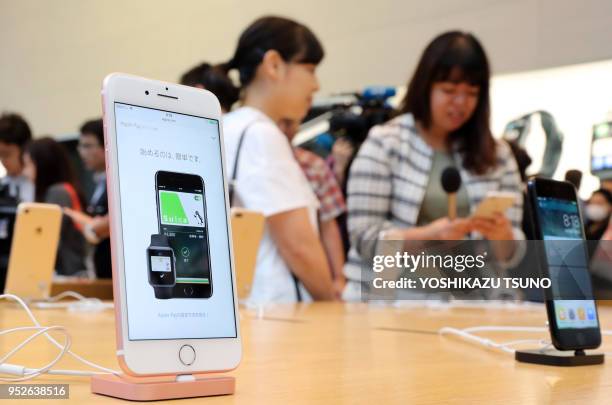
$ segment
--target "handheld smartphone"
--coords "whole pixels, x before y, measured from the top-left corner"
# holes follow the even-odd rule
[[[575,189],[571,183],[537,178],[528,182],[528,193],[533,212],[536,236],[543,244],[540,254],[543,270],[551,280],[551,286],[546,298],[546,306],[551,338],[555,347],[560,350],[596,349],[601,343],[601,336],[596,305],[594,300],[590,276],[588,269],[588,257],[584,239],[584,230]]]
[[[516,193],[495,191],[492,191],[487,193],[486,197],[477,207],[473,215],[475,217],[493,217],[495,213],[505,213],[514,204],[518,197]]]
[[[25,299],[44,299],[49,297],[50,293],[53,274],[56,262],[57,250],[60,236],[62,215],[61,208],[55,204],[32,203],[21,203],[18,207],[13,234],[5,289],[5,293],[15,294]]]
[[[176,283],[172,291],[172,298],[210,298],[212,294],[212,276],[210,266],[210,257],[204,183],[202,177],[194,174],[159,171],[155,175],[155,184],[159,232],[167,237],[171,248],[176,254]]]
[[[105,78],[102,91],[112,256],[118,359],[124,373],[134,375],[170,375],[228,371],[238,366],[242,352],[238,318],[235,280],[221,121],[221,111],[218,100],[208,91],[121,74],[112,74]],[[184,247],[188,248],[190,260],[181,262]],[[184,286],[191,286],[194,292],[187,297]],[[212,272],[215,276],[215,291],[212,295]],[[172,274],[172,256],[177,264]]]

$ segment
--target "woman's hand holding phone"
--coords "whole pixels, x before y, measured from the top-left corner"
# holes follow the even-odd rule
[[[390,240],[422,241],[427,240],[461,240],[472,231],[471,218],[457,218],[452,220],[447,217],[443,217],[423,226],[408,228],[394,228],[385,230],[381,239]]]
[[[471,232],[476,231],[483,235],[485,239],[493,241],[502,240],[514,240],[514,235],[511,222],[504,214],[496,213],[492,216],[488,217],[479,217],[457,218],[452,220],[447,217],[440,218],[422,227],[406,229],[394,229],[387,231],[386,239],[397,240],[401,239],[410,240],[458,240],[462,239]]]
[[[492,216],[484,217],[475,217],[471,218],[473,230],[479,232],[486,239],[490,241],[496,258],[503,262],[507,261],[513,256],[516,249],[516,244],[514,241],[514,234],[511,222],[504,214],[497,212]]]
[[[494,213],[493,216],[485,217],[474,217],[471,219],[472,229],[480,233],[488,240],[514,240],[514,235],[511,222],[504,214],[498,213]]]
[[[472,221],[470,218],[458,218],[450,220],[447,216],[434,221],[427,225],[426,224],[427,239],[434,240],[459,240],[464,239],[465,236],[473,230]]]

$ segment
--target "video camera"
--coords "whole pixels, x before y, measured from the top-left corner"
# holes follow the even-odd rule
[[[395,110],[388,100],[396,95],[395,87],[373,86],[365,88],[363,92],[357,93],[340,94],[316,101],[309,112],[302,125],[302,130],[298,134],[294,143],[319,155],[325,158],[330,152],[332,146],[336,139],[343,138],[349,141],[357,149],[365,139],[370,129],[375,125],[381,124],[389,120]]]

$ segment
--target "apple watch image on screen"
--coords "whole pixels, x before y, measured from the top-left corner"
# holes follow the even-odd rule
[[[167,237],[169,244],[176,256],[176,282],[172,290],[172,298],[210,298],[212,294],[212,275],[210,263],[209,234],[206,210],[205,185],[202,177],[193,174],[159,171],[155,173],[155,180],[159,233]]]
[[[172,298],[172,291],[176,282],[175,255],[173,250],[169,244],[168,239],[165,235],[153,234],[151,237],[151,241],[150,245],[147,249],[148,274],[149,284],[153,287],[154,291],[155,297],[159,299],[167,299]]]

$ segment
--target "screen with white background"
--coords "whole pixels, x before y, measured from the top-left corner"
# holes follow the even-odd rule
[[[164,272],[166,273],[171,272],[171,258],[166,256],[153,256],[150,258],[151,262],[151,270],[154,272]]]
[[[119,103],[114,105],[117,140],[118,167],[127,306],[128,336],[130,340],[221,338],[232,338],[237,336],[232,286],[227,219],[223,183],[219,124],[217,120]],[[214,290],[209,298],[185,298],[157,299],[148,280],[147,248],[150,244],[152,234],[159,234],[155,176],[158,171],[184,173],[201,176],[206,188],[205,202],[208,230],[211,275],[214,282]]]

